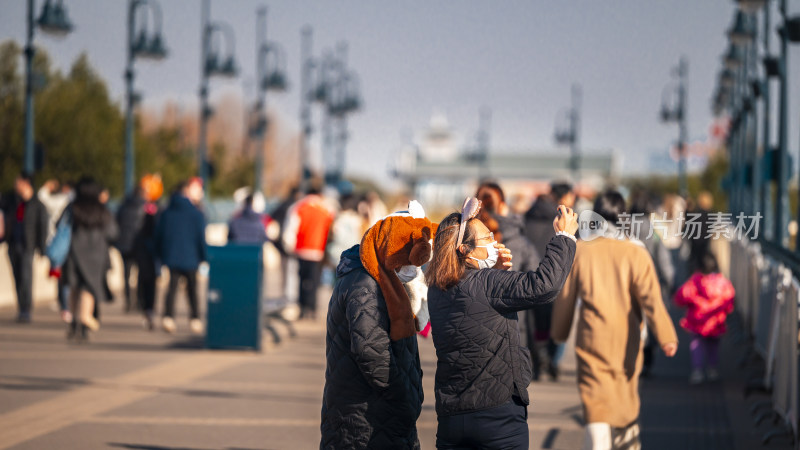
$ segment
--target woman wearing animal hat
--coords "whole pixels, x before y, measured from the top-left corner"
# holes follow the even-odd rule
[[[550,241],[536,271],[522,272],[508,271],[512,267],[510,250],[496,242],[493,235],[477,217],[481,202],[474,198],[467,198],[460,212],[450,214],[439,225],[434,244],[434,253],[425,273],[429,287],[428,296],[433,338],[438,360],[435,381],[436,409],[438,417],[437,448],[485,448],[528,449],[529,433],[527,422],[528,388],[531,378],[530,354],[520,342],[517,312],[533,308],[537,304],[552,302],[563,285],[572,265],[576,247],[574,233],[578,230],[577,216],[571,209],[561,205],[553,224],[556,234]]]
[[[420,447],[415,426],[423,402],[422,374],[415,334],[427,325],[426,289],[418,289],[423,277],[420,267],[430,259],[432,238],[437,226],[426,218],[420,203],[412,200],[407,211],[395,213],[379,221],[366,232],[361,242],[342,253],[337,270],[337,280],[328,308],[326,346],[327,368],[321,415],[321,449],[416,449]]]

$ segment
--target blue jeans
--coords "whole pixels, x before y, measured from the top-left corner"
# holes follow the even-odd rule
[[[439,417],[438,424],[436,445],[438,449],[529,449],[529,431],[527,421],[527,406],[519,399],[514,397],[504,404],[490,409],[455,415]]]

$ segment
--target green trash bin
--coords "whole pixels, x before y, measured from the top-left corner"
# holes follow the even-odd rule
[[[224,246],[208,246],[209,277],[207,299],[206,347],[214,349],[246,349],[261,350],[262,322],[261,288],[262,284],[262,245],[242,245],[232,244]]]

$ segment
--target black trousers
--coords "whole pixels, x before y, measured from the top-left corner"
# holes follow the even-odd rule
[[[123,260],[124,276],[124,286],[125,306],[125,310],[128,311],[137,307],[137,304],[132,296],[131,291],[130,278],[132,267],[137,263],[133,255],[123,255],[122,260]]]
[[[556,344],[550,337],[550,331],[552,323],[552,314],[553,308],[552,304],[544,304],[525,311],[526,329],[526,337],[527,345],[531,353],[533,377],[537,381],[542,371],[547,369],[552,362],[558,348]]]
[[[316,310],[317,296],[317,291],[320,284],[322,265],[322,261],[313,261],[298,259],[299,265],[299,302],[301,309],[301,316],[308,317],[313,317]]]
[[[196,270],[192,270],[170,269],[170,279],[165,304],[164,317],[174,318],[174,309],[175,297],[180,277],[186,280],[187,293],[190,309],[190,318],[195,319],[199,317],[198,307]]]
[[[14,244],[9,244],[8,252],[14,278],[16,294],[17,294],[18,312],[25,315],[29,315],[32,307],[33,259],[34,255],[32,251],[28,251]]]
[[[529,449],[529,431],[527,421],[527,406],[519,399],[515,397],[500,406],[485,410],[449,416],[439,417],[438,422],[436,445],[438,449]]]
[[[147,254],[142,254],[136,258],[136,263],[138,268],[137,287],[137,295],[138,305],[141,310],[145,312],[151,312],[155,309],[156,289],[156,284],[157,278],[154,257]]]

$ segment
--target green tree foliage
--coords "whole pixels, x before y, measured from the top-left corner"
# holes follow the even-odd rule
[[[85,54],[77,58],[67,76],[52,70],[49,58],[44,50],[38,49],[34,61],[34,142],[43,149],[43,166],[35,178],[39,182],[51,178],[72,182],[84,174],[92,175],[109,187],[113,194],[121,191],[122,119],[119,107],[111,102],[105,84],[91,66]],[[0,188],[5,191],[12,187],[14,178],[21,171],[24,152],[24,85],[21,48],[14,42],[8,41],[0,44],[0,161],[2,165]]]
[[[123,193],[124,171],[124,114],[121,105],[112,101],[105,82],[92,67],[86,54],[79,55],[66,76],[52,69],[49,57],[43,49],[37,49],[34,61],[34,85],[35,143],[43,149],[43,165],[36,175],[36,181],[40,183],[51,178],[66,182],[75,181],[83,175],[91,175],[107,186],[114,197]],[[13,41],[0,42],[0,191],[11,190],[16,175],[21,171],[24,152],[24,101],[25,87],[22,48]],[[180,128],[161,127],[150,133],[143,133],[137,120],[135,135],[137,179],[146,173],[160,173],[167,190],[196,173],[195,153],[193,148],[185,144]],[[219,143],[212,146],[212,159],[218,169],[211,182],[211,195],[230,195],[236,188],[254,183],[254,164],[251,158],[241,157],[225,162],[226,147]]]
[[[105,83],[92,68],[86,55],[82,54],[74,63],[67,78],[54,77],[36,99],[36,142],[44,148],[45,163],[39,175],[44,179],[76,180],[83,175],[91,175],[108,188],[113,195],[119,195],[122,190],[124,148],[123,143],[124,121],[118,105],[111,102]]]
[[[237,188],[248,186],[253,188],[255,180],[255,163],[253,158],[242,155],[233,159],[226,164],[225,159],[226,149],[223,143],[216,142],[211,147],[210,158],[213,169],[213,173],[210,180],[209,195],[213,197],[230,197]]]
[[[14,41],[8,41],[0,44],[0,190],[5,191],[11,189],[15,176],[19,173],[23,156],[24,104],[23,106],[24,85],[20,75],[20,69],[19,65],[21,49]]]
[[[136,155],[137,180],[146,173],[160,173],[167,193],[180,182],[187,179],[196,174],[196,165],[192,150],[184,145],[180,129],[175,127],[171,128],[162,127],[146,135],[140,132],[136,134],[135,143]]]

